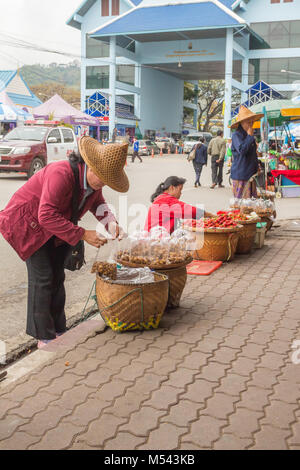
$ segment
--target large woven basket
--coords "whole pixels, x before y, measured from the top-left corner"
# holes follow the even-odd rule
[[[209,229],[205,229],[203,234],[196,232],[196,243],[199,242],[200,246],[194,253],[194,260],[215,261],[229,261],[233,260],[235,255],[239,238],[239,234],[242,228],[240,225],[239,227],[217,230]]]
[[[159,270],[158,272],[167,276],[169,280],[169,289],[168,308],[175,308],[179,307],[180,302],[182,295],[184,289],[187,281],[187,271],[186,267],[180,267],[172,269],[164,270]]]
[[[236,253],[239,254],[246,254],[250,253],[254,245],[256,234],[257,227],[256,229],[256,227],[257,223],[261,220],[258,218],[251,221],[239,221],[239,224],[243,226],[242,230],[239,233],[239,238]]]
[[[158,273],[154,273],[155,282],[143,284],[114,283],[113,281],[105,280],[99,275],[97,275],[96,282],[96,291],[98,306],[102,317],[107,325],[111,327],[114,331],[120,332],[132,330],[145,330],[156,329],[159,325],[167,305],[169,292],[169,283],[168,279],[165,275]]]

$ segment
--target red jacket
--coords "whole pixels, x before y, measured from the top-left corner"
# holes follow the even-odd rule
[[[0,214],[0,231],[4,237],[15,250],[22,260],[26,260],[48,241],[51,237],[55,236],[62,241],[74,246],[82,239],[85,230],[70,222],[72,215],[72,199],[75,182],[74,174],[68,161],[63,161],[50,164],[36,174],[14,194],[7,206]],[[87,211],[91,211],[96,216],[98,206],[106,203],[101,190],[95,192],[88,198],[79,213],[80,220]],[[79,204],[82,200],[84,193],[84,165],[80,163],[79,168],[80,187]],[[115,219],[109,209],[105,208],[104,215],[96,218],[100,221],[105,217],[105,222]]]
[[[145,230],[149,232],[154,227],[161,226],[167,229],[169,233],[173,233],[175,226],[175,219],[194,219],[203,217],[203,211],[195,207],[180,201],[166,193],[164,193],[156,198],[149,210],[145,226]]]

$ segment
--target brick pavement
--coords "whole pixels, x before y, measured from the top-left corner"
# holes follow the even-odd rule
[[[209,277],[190,277],[179,309],[165,315],[159,330],[118,335],[108,329],[102,334],[92,333],[67,345],[45,364],[13,384],[6,386],[4,381],[0,386],[0,449],[44,449],[169,450],[210,449],[300,449],[300,365],[294,365],[291,359],[293,340],[300,340],[300,241],[276,239],[271,237],[267,247],[248,256],[239,257],[232,263],[226,265]]]

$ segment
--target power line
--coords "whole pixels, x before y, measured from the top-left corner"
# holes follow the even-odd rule
[[[249,77],[255,79],[256,72],[250,73],[235,72],[228,74],[215,71],[208,68],[202,68],[200,74],[198,72],[182,70],[184,68],[185,62],[181,62],[182,67],[177,69],[168,68],[165,66],[146,64],[117,64],[120,66],[139,68],[148,68],[174,75],[185,77],[188,75],[188,79],[199,79],[199,74],[203,75],[207,74],[209,80],[212,74],[215,79],[224,79],[228,75],[232,75],[237,78]],[[11,47],[34,51],[54,54],[75,59],[86,59],[86,57],[76,54],[60,50],[46,48],[30,42],[22,40],[12,35],[0,33],[0,35],[7,39],[1,39],[0,43]],[[269,72],[259,72],[260,80],[264,77],[275,76],[282,77],[282,73],[273,71]],[[99,66],[106,66],[100,58],[93,58],[94,61],[99,62]],[[38,72],[33,72],[38,76]],[[44,78],[41,74],[39,78]],[[178,56],[179,61],[181,56]],[[191,65],[191,62],[187,63]],[[97,65],[93,66],[97,68]],[[62,83],[62,81],[56,80]]]

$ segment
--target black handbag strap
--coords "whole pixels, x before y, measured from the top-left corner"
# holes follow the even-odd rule
[[[79,179],[79,174],[78,163],[73,162],[69,161],[71,167],[74,175],[75,180],[75,184],[73,192],[72,201],[72,214],[71,221],[74,225],[78,225],[79,215],[79,192],[80,188]]]

